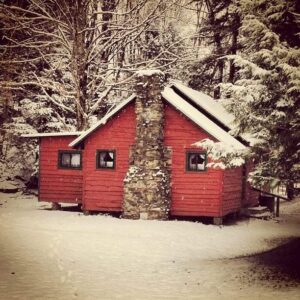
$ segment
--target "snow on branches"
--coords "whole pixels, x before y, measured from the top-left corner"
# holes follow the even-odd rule
[[[208,167],[225,169],[229,168],[242,166],[245,162],[248,152],[248,148],[242,149],[238,149],[232,145],[227,144],[223,142],[215,142],[210,139],[204,139],[204,140],[194,143],[193,146],[201,147],[207,151],[208,156],[211,160],[207,165]]]

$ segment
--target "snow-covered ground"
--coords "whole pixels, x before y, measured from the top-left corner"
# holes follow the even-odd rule
[[[281,218],[268,221],[260,220],[246,220],[221,227],[194,222],[180,221],[140,221],[125,220],[103,215],[85,216],[77,211],[50,211],[48,203],[38,203],[36,197],[18,194],[0,194],[0,299],[209,299],[300,299],[300,287],[298,283],[282,285],[276,281],[268,281],[258,276],[254,262],[243,257],[271,249],[288,239],[300,236],[300,201],[283,204]]]

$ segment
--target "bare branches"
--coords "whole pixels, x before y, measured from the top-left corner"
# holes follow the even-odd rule
[[[0,16],[4,15],[3,29],[4,43],[0,44],[0,54],[3,58],[0,62],[0,68],[8,64],[15,65],[19,68],[29,69],[35,68],[35,75],[30,80],[18,79],[8,87],[13,88],[35,85],[36,91],[42,93],[57,108],[58,104],[51,93],[61,94],[61,99],[72,99],[72,106],[63,104],[60,108],[69,113],[70,109],[77,114],[78,129],[83,129],[88,125],[87,118],[98,112],[110,95],[124,93],[132,80],[133,72],[140,68],[154,67],[164,69],[169,69],[176,63],[185,59],[191,55],[190,48],[183,45],[190,39],[189,35],[171,40],[167,37],[169,28],[165,27],[168,13],[174,8],[178,1],[156,0],[108,0],[104,1],[90,0],[28,0],[26,5],[3,5],[0,9]],[[10,56],[5,59],[6,52],[10,50]],[[54,85],[62,88],[53,90]],[[68,86],[68,91],[64,90],[64,86]],[[181,0],[179,4],[187,1]],[[182,55],[183,51],[187,54]]]

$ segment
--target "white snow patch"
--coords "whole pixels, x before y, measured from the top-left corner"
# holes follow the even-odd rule
[[[222,104],[222,100],[218,101],[218,102],[208,95],[190,88],[181,83],[177,81],[172,84],[187,96],[197,105],[201,108],[208,112],[209,114],[213,116],[226,126],[230,128],[233,128],[234,116],[228,112]]]
[[[246,285],[237,279],[249,272],[249,266],[241,260],[225,259],[257,253],[275,247],[282,239],[300,236],[299,230],[300,218],[300,201],[281,204],[281,218],[269,221],[257,220],[241,221],[234,225],[220,227],[193,222],[175,221],[124,220],[102,215],[88,216],[72,211],[49,211],[50,204],[38,203],[36,197],[17,194],[0,194],[0,268],[1,272],[0,291],[0,299],[159,299],[298,299],[300,288],[274,289],[258,281],[250,285]]]
[[[158,75],[164,75],[164,74],[161,70],[155,69],[147,69],[145,70],[140,70],[136,72],[136,74],[138,77],[147,76],[152,76],[157,74]]]
[[[43,133],[25,134],[21,135],[21,137],[31,138],[48,137],[52,137],[69,136],[78,136],[82,134],[82,132],[81,132],[75,131],[77,132],[55,132]]]
[[[23,183],[19,181],[15,181],[1,180],[0,183],[0,189],[1,191],[5,191],[7,192],[12,191],[16,192],[19,189],[24,188],[24,184]]]
[[[242,166],[245,162],[244,157],[247,153],[248,147],[242,150],[234,147],[223,142],[215,142],[210,139],[204,139],[191,145],[205,149],[207,151],[208,155],[213,161],[207,164],[208,167],[219,168],[223,169]]]

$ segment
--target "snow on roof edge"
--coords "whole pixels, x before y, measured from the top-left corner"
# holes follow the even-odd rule
[[[173,91],[170,87],[166,87],[161,93],[165,100],[175,107],[180,111],[187,117],[196,124],[204,129],[208,133],[214,137],[218,140],[233,146],[239,149],[244,149],[247,147],[237,140],[237,139],[221,128],[211,120],[198,110],[186,101]],[[84,132],[69,144],[70,147],[75,147],[99,127],[105,124],[109,119],[123,108],[133,100],[137,95],[133,94],[125,100],[120,103],[111,111],[107,114],[101,119],[93,126],[89,129]]]
[[[44,133],[26,134],[22,134],[21,137],[30,138],[48,137],[52,137],[67,136],[78,136],[82,134],[82,131],[77,131],[79,132],[54,132]]]
[[[189,103],[185,101],[178,95],[169,87],[166,87],[162,93],[164,99],[180,111],[187,117],[196,124],[202,128],[208,133],[215,138],[220,141],[233,146],[238,149],[245,149],[246,147],[235,138],[212,121],[203,114]]]
[[[217,102],[210,96],[202,92],[192,89],[182,83],[182,82],[176,81],[171,84],[176,88],[198,106],[199,106],[209,114],[213,116],[215,118],[221,123],[230,129],[232,129],[233,128],[232,123],[234,121],[234,117],[227,111],[223,105]],[[204,99],[201,101],[199,100]]]
[[[226,110],[226,108],[220,103],[210,96],[202,92],[192,89],[185,85],[181,81],[175,80],[171,82],[171,86],[176,88],[198,106],[205,111],[214,118],[218,120],[221,124],[228,128],[229,131],[235,128],[234,123],[234,118],[232,114]],[[240,138],[246,143],[251,145],[253,138],[248,134],[243,133],[238,136]],[[210,103],[206,103],[205,101],[198,101],[203,97]]]
[[[124,107],[132,101],[136,96],[137,95],[133,94],[125,100],[121,102],[113,109],[97,122],[90,128],[84,132],[78,137],[69,144],[70,147],[74,147],[77,145],[93,132],[99,127],[102,125],[104,125],[108,120],[109,119],[118,112]]]

